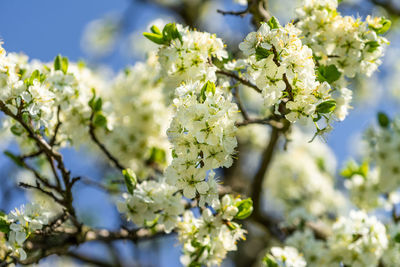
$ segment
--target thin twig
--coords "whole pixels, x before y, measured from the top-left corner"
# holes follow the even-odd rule
[[[240,77],[234,73],[233,72],[229,72],[224,70],[217,70],[216,73],[219,74],[227,76],[232,78],[238,81],[247,86],[252,88],[259,93],[262,93],[262,90],[260,89],[255,85],[249,81],[245,79]]]
[[[249,116],[241,100],[239,91],[239,87],[236,87],[234,91],[233,97],[234,96],[235,97],[239,110],[240,110],[243,117],[245,121],[250,121]]]
[[[60,114],[61,108],[62,107],[58,106],[57,113],[57,121],[54,131],[53,137],[51,138],[50,143],[49,141],[50,146],[54,146],[55,142],[56,144],[57,136],[58,132],[62,123],[61,124],[60,118]]]
[[[371,2],[377,6],[379,6],[383,8],[390,14],[396,16],[400,16],[400,8],[399,8],[390,0],[383,1],[379,0],[370,0]]]
[[[249,13],[249,5],[246,9],[239,11],[225,11],[218,9],[217,8],[217,12],[225,16],[226,15],[230,15],[244,17],[245,15]]]
[[[45,189],[41,187],[40,183],[37,180],[36,182],[36,186],[35,186],[21,182],[19,183],[19,187],[20,186],[27,189],[35,189],[49,196],[59,204],[64,206],[65,204],[62,200],[55,196],[53,192],[45,190]]]
[[[98,260],[90,257],[86,255],[81,254],[74,252],[69,252],[65,255],[72,258],[73,258],[82,262],[88,263],[96,266],[105,267],[113,267],[114,265],[110,263],[107,263],[103,260]]]
[[[121,191],[116,189],[114,190],[109,188],[105,185],[97,181],[93,180],[84,177],[80,179],[84,184],[96,187],[96,188],[101,189],[101,190],[109,193],[116,194],[121,193]]]
[[[113,156],[105,146],[105,145],[101,143],[101,142],[98,138],[95,132],[96,127],[94,126],[93,121],[94,114],[92,114],[90,118],[89,133],[91,137],[91,138],[94,142],[106,156],[109,160],[113,162],[116,167],[121,171],[126,169],[118,160],[117,158]]]

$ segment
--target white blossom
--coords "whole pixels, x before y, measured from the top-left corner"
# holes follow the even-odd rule
[[[284,248],[278,247],[272,247],[271,249],[271,253],[267,255],[264,259],[264,264],[269,267],[269,266],[290,267],[304,267],[306,266],[306,262],[302,256],[297,250],[296,248],[292,247],[285,246]]]

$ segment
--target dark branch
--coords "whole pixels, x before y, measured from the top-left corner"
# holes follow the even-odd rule
[[[75,253],[77,252],[69,252],[65,255],[67,256],[75,259],[82,262],[91,264],[96,266],[105,267],[113,267],[114,265],[110,263],[107,263],[102,260],[98,260],[90,257],[86,255]]]
[[[218,9],[217,8],[217,12],[225,16],[226,15],[230,15],[243,17],[247,14],[249,13],[249,5],[245,10],[239,11],[225,11]]]
[[[235,97],[239,110],[240,110],[243,117],[245,121],[249,121],[250,119],[248,114],[241,100],[239,91],[239,87],[236,87],[234,91],[234,92],[233,96]]]
[[[94,115],[92,114],[90,119],[89,132],[90,136],[93,141],[100,149],[106,156],[110,161],[112,161],[117,168],[122,171],[122,170],[126,169],[118,160],[117,158],[113,156],[105,146],[105,145],[101,143],[101,142],[98,138],[95,132],[95,128],[96,129],[93,123],[93,117]]]
[[[43,188],[42,187],[38,181],[36,181],[36,186],[32,185],[21,182],[19,183],[19,187],[20,186],[27,189],[35,189],[41,192],[50,197],[54,200],[61,205],[65,205],[64,201],[55,196],[53,192],[49,191],[48,191]]]
[[[389,0],[382,1],[380,0],[370,0],[374,5],[379,6],[383,8],[391,15],[396,16],[400,16],[400,8],[393,3],[393,1]]]
[[[232,78],[238,81],[244,85],[245,85],[252,88],[259,93],[260,93],[263,91],[260,89],[255,85],[249,81],[245,79],[238,76],[237,74],[230,72],[222,70],[217,70],[216,73],[218,74],[227,76]]]
[[[56,144],[57,136],[58,132],[62,123],[61,124],[60,117],[60,113],[61,109],[59,105],[58,107],[57,112],[57,122],[55,127],[53,136],[50,141],[50,143],[49,141],[50,146],[54,146],[55,142]]]

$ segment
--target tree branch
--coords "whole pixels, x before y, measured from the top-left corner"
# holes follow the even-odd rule
[[[243,17],[250,12],[249,11],[250,6],[248,4],[247,8],[241,11],[225,11],[218,9],[217,8],[217,12],[225,16],[226,15],[230,15]]]
[[[96,129],[93,123],[93,117],[94,115],[93,112],[90,118],[89,131],[90,136],[93,141],[100,149],[110,161],[112,161],[117,168],[122,171],[122,170],[126,169],[118,160],[117,158],[112,155],[110,151],[106,148],[104,144],[102,144],[100,140],[98,138],[95,132],[95,128]]]
[[[98,260],[90,257],[86,255],[81,254],[74,252],[69,252],[65,255],[67,256],[75,259],[79,261],[91,264],[96,266],[105,267],[114,267],[114,265],[109,263],[107,263],[102,260]]]
[[[234,73],[233,72],[229,72],[224,70],[217,70],[216,73],[219,74],[227,76],[232,78],[238,81],[247,86],[252,88],[259,93],[262,93],[262,90],[260,89],[255,85],[249,81],[245,79],[240,77]]]
[[[391,0],[379,1],[381,0],[370,0],[374,5],[379,6],[383,8],[391,15],[396,16],[400,16],[400,8],[394,4]]]
[[[262,214],[261,199],[261,195],[263,187],[264,178],[272,160],[274,151],[279,139],[280,133],[278,129],[272,127],[271,134],[269,143],[263,153],[259,168],[256,173],[253,179],[251,190],[251,196],[253,200],[253,206],[254,210],[253,217],[255,220],[260,222],[268,227],[271,226],[270,220],[267,220]]]

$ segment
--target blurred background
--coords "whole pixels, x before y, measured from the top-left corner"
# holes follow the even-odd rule
[[[224,40],[229,51],[236,51],[238,44],[253,27],[249,17],[223,16],[215,10],[242,10],[246,7],[229,0],[82,0],[61,1],[47,0],[26,1],[20,0],[2,0],[0,4],[0,38],[6,51],[26,53],[31,59],[38,59],[45,62],[52,61],[57,54],[65,55],[72,61],[84,60],[91,66],[97,68],[108,68],[110,72],[115,72],[146,58],[146,51],[156,48],[142,36],[142,31],[148,31],[149,25],[170,22],[178,22],[201,30],[215,33]],[[369,14],[384,15],[393,19],[393,27],[387,37],[391,43],[379,72],[370,78],[358,77],[353,85],[355,92],[354,109],[344,122],[336,123],[333,131],[326,136],[326,141],[336,156],[339,169],[349,157],[356,156],[361,134],[375,119],[377,111],[384,111],[392,117],[400,110],[400,37],[397,18],[400,14],[400,1],[394,0],[389,9],[379,6],[382,1],[366,0],[344,0],[339,10],[344,14],[364,17]],[[180,249],[175,235],[164,238],[135,244],[120,242],[111,247],[104,244],[86,244],[79,248],[80,251],[99,259],[107,259],[118,257],[129,266],[179,266]],[[81,219],[86,223],[95,227],[116,228],[120,223],[118,213],[113,203],[103,192],[92,187],[77,187],[74,193],[76,197],[75,203]],[[25,203],[27,199],[23,191],[14,186],[22,174],[10,160],[1,154],[0,159],[0,209],[7,211]],[[68,148],[63,151],[67,165],[76,175],[89,175],[95,179],[102,179],[104,173],[108,172],[109,165],[94,155],[88,155],[83,147],[79,152]],[[279,18],[282,25],[295,18],[295,8],[302,2],[295,0],[269,0],[269,7],[271,14]],[[70,266],[79,262],[68,261],[62,262],[50,258],[42,262],[39,266]],[[0,149],[16,150],[16,145],[3,139],[0,143]],[[225,261],[222,266],[234,266],[233,254],[230,259]]]

